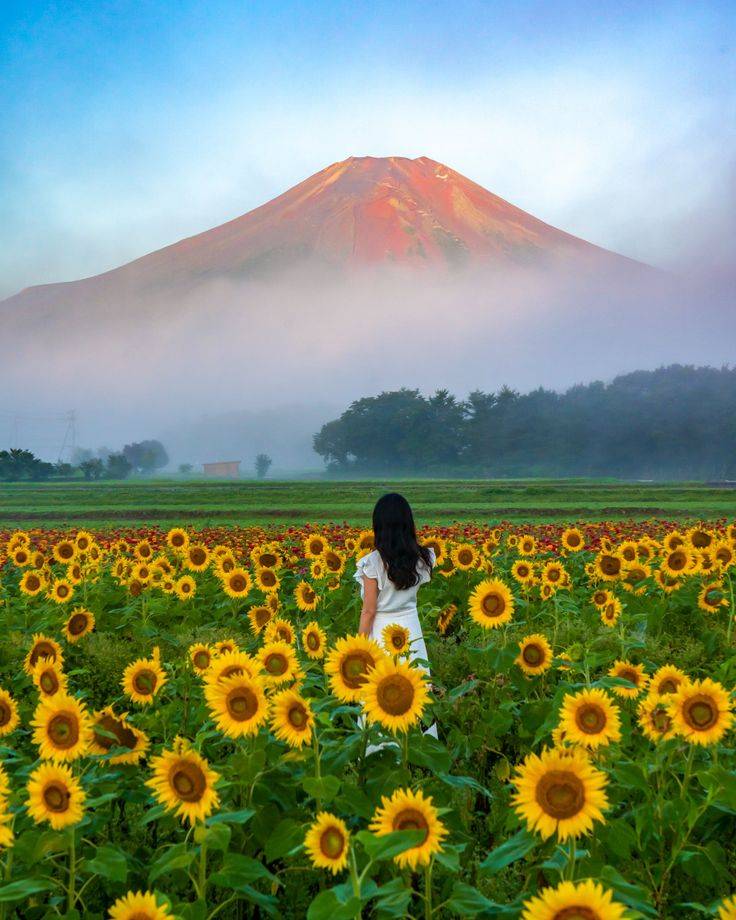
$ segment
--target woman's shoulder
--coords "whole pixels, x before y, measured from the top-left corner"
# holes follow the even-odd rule
[[[378,550],[374,550],[366,554],[359,559],[356,566],[356,578],[360,579],[364,576],[377,579],[381,586],[385,573],[385,566]]]

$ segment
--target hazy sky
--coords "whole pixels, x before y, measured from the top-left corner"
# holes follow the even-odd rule
[[[471,2],[227,2],[223,0],[6,2],[0,8],[0,297],[31,284],[91,275],[243,213],[325,166],[350,155],[426,155],[446,163],[541,218],[599,244],[672,268],[695,255],[719,262],[732,257],[736,148],[736,6],[731,2]]]

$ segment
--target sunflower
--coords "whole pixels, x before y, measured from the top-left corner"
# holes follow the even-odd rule
[[[672,593],[678,590],[683,586],[679,579],[669,575],[661,569],[657,569],[654,574],[654,578],[656,582],[663,591],[668,594]]]
[[[101,756],[108,755],[113,749],[121,749],[121,752],[109,757],[110,764],[135,764],[144,757],[150,743],[146,734],[130,724],[126,719],[127,713],[118,716],[114,712],[112,707],[108,707],[95,714],[94,724],[90,746],[90,752]]]
[[[320,558],[316,558],[311,564],[310,569],[310,575],[313,580],[322,580],[327,574],[324,564]]]
[[[236,599],[246,597],[250,592],[252,588],[252,580],[249,573],[244,568],[235,568],[226,574],[222,581],[224,591],[227,596]]]
[[[71,540],[63,539],[53,546],[53,555],[55,560],[62,564],[67,564],[73,561],[77,555],[77,546]]]
[[[406,663],[385,656],[369,671],[362,689],[362,695],[366,716],[371,721],[376,722],[393,733],[405,732],[419,721],[428,701],[428,690],[425,672]]]
[[[93,613],[86,609],[79,607],[72,611],[65,624],[64,633],[68,641],[73,644],[77,642],[83,637],[90,633],[95,628],[95,618]]]
[[[206,674],[206,681],[211,684],[235,676],[245,676],[251,678],[255,676],[258,670],[258,664],[251,656],[238,650],[224,652],[214,657]]]
[[[27,570],[22,576],[19,583],[19,590],[26,596],[33,597],[38,595],[45,589],[47,584],[46,579],[42,573],[36,570]]]
[[[514,601],[511,591],[501,580],[483,580],[474,590],[469,599],[471,618],[485,628],[495,628],[511,620],[514,612]]]
[[[17,704],[11,695],[5,690],[0,687],[0,738],[4,737],[12,733],[18,725],[20,720],[19,718]]]
[[[556,588],[564,584],[566,580],[566,573],[564,567],[556,561],[552,561],[545,564],[541,573],[541,579],[543,584],[547,584]]]
[[[719,907],[717,916],[717,920],[736,920],[736,895],[724,900]]]
[[[291,624],[286,620],[282,618],[273,618],[267,625],[264,635],[264,641],[268,643],[277,641],[281,641],[293,645],[295,640],[295,635]]]
[[[464,571],[471,570],[477,566],[479,559],[479,555],[476,547],[469,543],[460,543],[453,547],[450,554],[450,558],[455,568]]]
[[[52,697],[46,697],[41,699],[35,711],[32,725],[34,729],[33,740],[38,747],[40,758],[58,761],[74,761],[86,753],[91,737],[91,720],[83,704],[75,698],[62,691]]]
[[[734,722],[733,705],[727,692],[721,684],[707,678],[699,681],[688,681],[679,686],[675,693],[665,698],[677,733],[693,744],[710,745],[719,741]]]
[[[160,664],[158,657],[155,653],[151,659],[140,658],[131,663],[125,668],[121,682],[123,690],[128,697],[135,702],[144,705],[150,704],[167,681],[166,675]]]
[[[68,579],[64,578],[56,578],[50,586],[48,592],[49,598],[55,603],[60,605],[68,603],[72,599],[74,592],[74,587]]]
[[[637,557],[637,552],[638,546],[635,540],[626,540],[619,545],[618,549],[618,553],[624,561],[624,562],[629,563],[636,561]]]
[[[172,528],[168,533],[166,537],[167,544],[175,553],[185,553],[190,543],[189,537],[185,530],[178,528]]]
[[[730,544],[724,541],[719,541],[714,550],[714,556],[719,568],[724,571],[732,567],[736,558],[736,549]]]
[[[240,673],[205,685],[205,696],[210,714],[220,731],[229,737],[236,738],[256,734],[261,726],[268,718],[268,703],[265,695],[263,682],[259,678]]]
[[[549,887],[543,890],[541,894],[524,902],[521,920],[622,920],[626,915],[625,907],[613,900],[612,892],[591,880],[576,883],[569,881],[562,882],[555,888]]]
[[[585,537],[580,529],[572,527],[564,530],[561,537],[561,542],[564,549],[570,552],[578,552],[584,549],[585,545]]]
[[[261,669],[264,673],[264,679],[267,686],[274,686],[293,681],[299,673],[298,664],[293,647],[285,642],[279,641],[266,644],[258,652],[256,657]]]
[[[201,674],[205,673],[211,665],[213,657],[213,650],[210,645],[203,643],[196,643],[189,646],[188,650],[189,658],[195,670]]]
[[[146,586],[151,581],[152,575],[152,567],[146,562],[138,562],[133,566],[131,574],[133,580],[137,581]]]
[[[31,773],[28,782],[28,813],[35,823],[48,822],[55,831],[78,823],[82,820],[85,794],[80,785],[68,766],[43,763]]]
[[[442,840],[448,834],[444,824],[440,821],[437,809],[433,806],[431,797],[425,797],[421,791],[414,792],[410,789],[400,789],[395,791],[391,797],[382,796],[382,805],[376,810],[369,829],[379,837],[398,831],[421,831],[424,836],[420,842],[394,857],[394,861],[401,867],[407,866],[413,870],[419,865],[428,865],[434,854],[442,851]]]
[[[173,920],[173,916],[166,905],[159,905],[156,895],[150,892],[131,892],[116,900],[109,911],[109,920]]]
[[[707,549],[714,542],[715,536],[711,531],[698,527],[692,527],[687,533],[686,537],[691,546],[698,550]]]
[[[181,601],[188,601],[196,592],[196,582],[190,575],[181,576],[181,577],[174,582],[174,589],[177,596]]]
[[[447,632],[458,611],[457,605],[454,604],[450,604],[440,612],[437,622],[438,631],[440,635],[444,636]]]
[[[227,638],[218,640],[214,643],[213,650],[213,654],[220,656],[229,653],[239,651],[238,643],[232,638]]]
[[[445,540],[438,536],[433,534],[423,538],[422,537],[421,544],[429,549],[433,550],[435,557],[435,565],[441,565],[445,560],[447,550]]]
[[[685,547],[679,547],[670,551],[662,558],[661,565],[661,569],[665,574],[676,578],[687,574],[692,569],[693,561]]]
[[[324,658],[326,648],[327,638],[325,633],[316,621],[311,621],[303,630],[301,635],[303,648],[307,656],[312,659],[316,660]]]
[[[698,606],[701,610],[711,613],[716,611],[721,607],[727,607],[729,603],[722,583],[718,582],[711,582],[702,586],[698,596]]]
[[[650,693],[662,696],[675,693],[680,686],[688,680],[687,675],[680,669],[672,665],[664,665],[658,669],[652,677],[648,688]]]
[[[67,692],[67,677],[56,663],[46,658],[41,658],[36,664],[34,668],[32,677],[35,685],[42,697],[51,697],[60,692]]]
[[[312,612],[317,608],[319,601],[319,596],[311,585],[307,581],[303,580],[299,582],[294,590],[295,601],[298,609],[303,612]]]
[[[183,553],[184,566],[190,571],[199,572],[205,571],[209,565],[210,561],[210,555],[209,551],[205,545],[198,543],[190,543]]]
[[[395,656],[404,655],[409,652],[411,636],[410,631],[405,627],[395,623],[387,626],[383,629],[381,635],[384,647],[386,651]]]
[[[649,680],[643,665],[637,665],[625,660],[617,660],[609,670],[608,676],[626,681],[633,686],[626,686],[618,685],[611,688],[614,693],[623,698],[635,698],[647,687]]]
[[[362,530],[357,537],[357,550],[363,555],[366,551],[371,551],[375,549],[375,536],[372,529]]]
[[[532,676],[540,674],[549,669],[551,665],[553,655],[551,647],[546,637],[540,634],[533,634],[522,639],[520,643],[520,652],[516,662],[525,674]]]
[[[11,551],[10,555],[14,563],[17,567],[22,568],[31,565],[31,554],[27,546],[20,546]]]
[[[645,581],[651,576],[651,569],[648,565],[638,562],[634,562],[626,565],[621,581],[625,589],[640,596],[646,589]]]
[[[328,547],[328,543],[326,539],[319,534],[315,533],[308,536],[304,539],[304,554],[307,558],[316,559],[322,556]]]
[[[133,552],[136,558],[141,561],[146,561],[151,559],[154,554],[154,552],[150,542],[144,539],[139,541],[134,547]]]
[[[271,699],[271,727],[276,737],[285,742],[292,748],[299,748],[311,742],[314,723],[314,716],[309,702],[297,693],[291,689],[285,689],[275,694]]]
[[[560,728],[564,731],[566,740],[593,749],[621,740],[619,708],[604,691],[599,689],[582,690],[576,694],[567,694],[564,698],[560,713]]]
[[[330,685],[333,694],[343,702],[354,702],[360,699],[362,688],[366,680],[367,672],[386,656],[374,640],[362,635],[354,635],[339,639],[329,654],[325,666],[325,673],[329,675]]]
[[[153,775],[146,783],[152,790],[158,802],[174,812],[184,822],[188,821],[192,825],[197,821],[204,821],[219,804],[219,797],[214,787],[220,776],[210,768],[206,760],[190,747],[189,743],[182,739],[176,739],[172,750],[164,750],[162,754],[153,758],[151,763]]]
[[[0,797],[0,848],[8,848],[12,846],[14,841],[14,835],[12,827],[13,817],[8,805],[7,801],[4,797]]]
[[[600,618],[604,625],[611,627],[615,626],[621,614],[623,609],[621,601],[616,597],[611,595],[610,599],[600,609]]]
[[[665,699],[655,694],[651,693],[642,700],[638,707],[638,721],[644,735],[654,741],[667,740],[675,735],[674,724]]]
[[[666,535],[663,540],[663,546],[667,551],[671,551],[686,544],[686,538],[680,531],[672,531]]]
[[[611,552],[601,552],[596,556],[594,564],[597,576],[607,581],[614,581],[620,576],[623,564],[623,561],[621,557]]]
[[[530,585],[534,583],[535,579],[535,575],[533,565],[527,560],[522,559],[516,561],[511,568],[512,577],[521,584]]]
[[[519,537],[517,545],[517,548],[520,554],[526,556],[532,556],[536,554],[537,550],[537,540],[531,535],[526,534]]]
[[[66,571],[66,578],[72,585],[76,586],[80,584],[83,580],[84,571],[78,562],[74,562],[67,566]]]
[[[591,763],[585,751],[573,748],[563,751],[545,750],[540,756],[530,753],[516,772],[513,780],[518,790],[513,799],[517,814],[526,821],[528,829],[538,831],[545,839],[556,833],[559,840],[577,837],[590,831],[595,821],[604,821],[603,812],[608,804],[605,788],[608,777]]]
[[[320,812],[306,834],[304,845],[314,867],[327,869],[335,875],[345,868],[348,860],[350,835],[344,821],[326,812]]]
[[[273,611],[267,606],[262,605],[251,608],[248,612],[248,617],[254,632],[258,635],[273,617]]]
[[[255,567],[276,568],[280,568],[283,564],[283,557],[276,544],[265,544],[254,547],[250,554],[252,563]]]
[[[278,592],[280,585],[280,580],[275,570],[268,568],[257,568],[255,571],[255,581],[258,588],[263,592],[267,594]]]
[[[24,663],[24,670],[30,677],[36,664],[43,656],[57,663],[61,666],[63,663],[63,656],[60,645],[53,639],[42,634],[34,634],[32,638],[32,645],[25,658]]]

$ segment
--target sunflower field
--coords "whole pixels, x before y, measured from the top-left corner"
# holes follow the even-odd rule
[[[736,525],[720,519],[679,528],[662,520],[533,526],[457,525],[420,533],[437,557],[435,572],[418,597],[432,676],[413,654],[400,622],[385,629],[380,642],[356,634],[360,608],[355,562],[372,548],[372,534],[345,526],[84,532],[12,531],[0,535],[0,918],[224,919],[271,917],[346,920],[353,918],[495,917],[528,920],[618,920],[622,918],[736,918],[736,733],[734,724]]]

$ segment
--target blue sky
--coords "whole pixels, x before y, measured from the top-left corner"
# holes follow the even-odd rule
[[[669,267],[709,254],[717,262],[728,257],[736,177],[736,13],[733,3],[433,2],[270,3],[252,2],[24,2],[0,5],[0,297],[30,284],[93,274],[245,212],[334,161],[353,154],[432,156],[546,220],[602,245]]]

